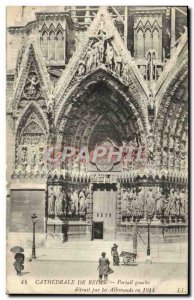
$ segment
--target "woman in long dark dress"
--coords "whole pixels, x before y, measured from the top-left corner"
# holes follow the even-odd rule
[[[103,256],[99,259],[99,268],[98,266],[99,272],[99,280],[102,280],[103,278],[104,275],[104,280],[107,280],[108,278],[109,268],[110,260],[109,262],[108,258],[105,257],[106,255],[105,251],[104,253],[103,251],[101,255]]]
[[[118,244],[117,246],[115,243],[111,249],[111,253],[113,257],[113,265],[118,266],[119,264],[119,256],[117,248],[118,248]]]
[[[17,275],[21,275],[21,272],[24,268],[24,264],[23,266],[24,262],[24,258],[25,258],[23,253],[16,253],[15,258],[14,256],[15,260],[14,264],[13,264],[17,273]]]

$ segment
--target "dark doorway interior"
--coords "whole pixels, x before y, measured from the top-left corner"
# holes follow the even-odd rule
[[[93,222],[93,239],[103,239],[103,222]]]

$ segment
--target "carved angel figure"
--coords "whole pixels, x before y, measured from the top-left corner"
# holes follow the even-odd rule
[[[37,92],[37,88],[36,87],[38,83],[38,78],[37,80],[36,76],[32,76],[32,77],[27,80],[29,80],[29,84],[27,84],[24,90],[24,94],[25,93],[27,97],[35,97]]]

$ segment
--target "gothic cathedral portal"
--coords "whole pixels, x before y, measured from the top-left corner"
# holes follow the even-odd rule
[[[38,7],[33,15],[35,19],[24,26],[12,26],[8,28],[8,54],[10,58],[8,74],[7,125],[8,154],[7,165],[9,219],[10,232],[14,237],[20,232],[25,234],[27,240],[31,241],[31,216],[34,212],[38,217],[36,229],[40,245],[46,242],[63,243],[68,241],[115,240],[131,240],[133,228],[138,223],[138,231],[142,236],[147,234],[148,219],[152,224],[152,235],[160,236],[162,240],[187,236],[188,220],[188,42],[186,18],[181,20],[173,39],[169,34],[170,30],[169,7],[130,7],[127,17],[130,21],[124,33],[122,24],[114,14],[111,7],[97,7],[93,12],[93,6],[87,11],[92,13],[82,18],[80,8],[73,14],[74,8],[67,11],[47,12]],[[21,6],[25,11],[29,8]]]

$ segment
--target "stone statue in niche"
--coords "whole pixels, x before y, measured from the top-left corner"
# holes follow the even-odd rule
[[[171,124],[171,130],[172,132],[176,132],[177,122],[177,120],[172,123],[174,124]]]
[[[155,197],[156,205],[156,214],[162,214],[162,213],[164,206],[164,200],[163,189],[161,188],[159,188],[159,190],[156,194],[156,199]]]
[[[163,147],[166,148],[168,143],[168,134],[166,133],[164,133],[163,140]]]
[[[103,61],[104,53],[104,41],[101,39],[100,39],[97,45],[98,55],[99,64],[100,63],[104,62]]]
[[[145,207],[144,212],[146,211],[146,213],[151,214],[153,214],[155,211],[155,198],[154,194],[153,189],[154,188],[150,187],[149,188],[146,195],[145,203]]]
[[[123,64],[121,55],[118,54],[115,58],[115,71],[119,77],[120,76],[121,76]]]
[[[150,93],[149,96],[149,103],[150,113],[153,114],[154,114],[155,102],[154,98],[153,93]]]
[[[23,135],[23,144],[31,144],[31,137],[29,135],[25,135],[24,137]]]
[[[146,59],[147,59],[147,79],[151,81],[152,80],[156,80],[156,53],[154,49],[152,49],[148,51]]]
[[[73,212],[71,211],[74,211],[74,203],[72,199],[72,195],[73,191],[71,187],[70,189],[68,189],[66,194],[67,206],[66,205],[67,209],[66,210],[68,214]]]
[[[141,130],[140,137],[142,144],[144,139],[145,141],[145,137],[143,137],[143,128],[141,119],[138,115],[137,117],[137,120],[136,121],[138,125],[140,130]]]
[[[135,213],[137,205],[137,197],[136,188],[133,188],[132,193],[132,198],[133,196],[131,203],[131,207],[132,213],[136,214]]]
[[[154,141],[153,132],[151,131],[149,136],[148,139],[148,162],[152,162],[153,160],[154,145]]]
[[[84,75],[86,71],[85,61],[84,63],[84,61],[80,61],[78,68],[78,76],[80,77]]]
[[[39,155],[38,164],[40,168],[42,168],[44,164],[44,156],[43,152],[44,148],[42,147],[40,147],[39,150]]]
[[[68,158],[66,162],[67,171],[68,170],[72,170],[73,163],[72,162],[72,158]]]
[[[161,155],[160,148],[157,148],[155,154],[155,163],[156,167],[159,167],[161,163]]]
[[[171,169],[174,165],[174,153],[171,151],[169,154],[169,166]]]
[[[86,71],[88,72],[92,69],[93,61],[93,54],[91,49],[89,47],[86,57]]]
[[[180,166],[181,170],[185,170],[186,163],[185,156],[184,158],[181,154],[181,159]]]
[[[166,122],[166,124],[164,130],[165,133],[168,133],[171,121],[170,122],[170,118],[168,118]]]
[[[181,157],[185,157],[185,143],[182,142],[180,146],[180,149]]]
[[[22,154],[21,161],[23,166],[26,167],[28,163],[28,156],[27,147],[22,147]]]
[[[108,43],[107,42],[106,57],[105,55],[107,67],[111,70],[113,70],[114,56],[114,50],[112,46],[113,45],[111,45]]]
[[[71,207],[71,211],[74,212],[78,213],[79,209],[79,199],[77,190],[74,190],[71,195],[72,204]]]
[[[80,164],[80,173],[82,174],[86,172],[86,163],[83,161],[81,161]]]
[[[128,158],[126,156],[122,159],[122,163],[123,171],[127,171],[128,169]]]
[[[137,210],[138,208],[138,213],[141,213],[139,214],[143,213],[144,205],[144,201],[145,199],[143,187],[139,187],[138,189],[137,187],[137,199],[138,205]]]
[[[182,208],[182,213],[184,214],[185,213],[186,203],[187,199],[186,201],[186,193],[185,189],[181,189],[180,194],[180,200]]]
[[[55,215],[62,215],[64,210],[64,193],[62,187],[56,187],[56,194],[55,209]]]
[[[171,133],[170,137],[169,146],[170,149],[173,149],[174,145],[174,137]]]
[[[173,215],[177,214],[176,201],[176,196],[177,196],[175,191],[174,188],[171,188],[169,195],[167,198],[168,203],[166,208],[165,210],[165,214],[169,215]]]
[[[55,205],[56,197],[53,186],[51,186],[50,188],[49,186],[48,193],[48,213],[50,217],[50,215],[54,216],[55,214]]]
[[[180,194],[179,190],[176,190],[174,194],[174,200],[175,204],[174,202],[175,209],[175,213],[176,215],[180,215],[182,212],[182,205],[181,201]]]
[[[80,212],[84,212],[86,207],[86,197],[84,189],[82,189],[79,194],[79,208]]]
[[[129,197],[127,189],[125,189],[123,190],[122,201],[122,208],[123,212],[127,212],[128,210],[128,199]]]
[[[127,62],[126,61],[123,63],[122,78],[126,83],[127,83],[129,79],[129,67]]]
[[[36,155],[36,150],[34,149],[32,150],[31,159],[31,163],[34,167],[36,164],[36,160],[37,162]]]
[[[181,202],[180,192],[178,189],[175,193],[175,211],[176,215],[180,215],[179,216],[184,214],[184,209],[182,201]]]
[[[128,188],[128,207],[129,211],[132,211],[132,207],[133,195],[133,189],[132,186],[129,190]]]
[[[180,161],[180,165],[181,169],[185,169],[186,164],[185,149],[185,145],[186,144],[182,143],[180,149],[180,156],[181,160]]]
[[[175,157],[175,168],[178,169],[179,169],[180,165],[180,159],[178,154],[176,154]]]
[[[167,167],[168,161],[168,156],[166,150],[163,150],[163,166],[166,167]]]
[[[54,110],[54,99],[53,99],[49,101],[47,111],[47,116],[50,127],[50,131],[51,131],[53,127],[54,113],[53,114]]]
[[[90,201],[90,197],[91,191],[89,185],[86,190],[86,201]]]

